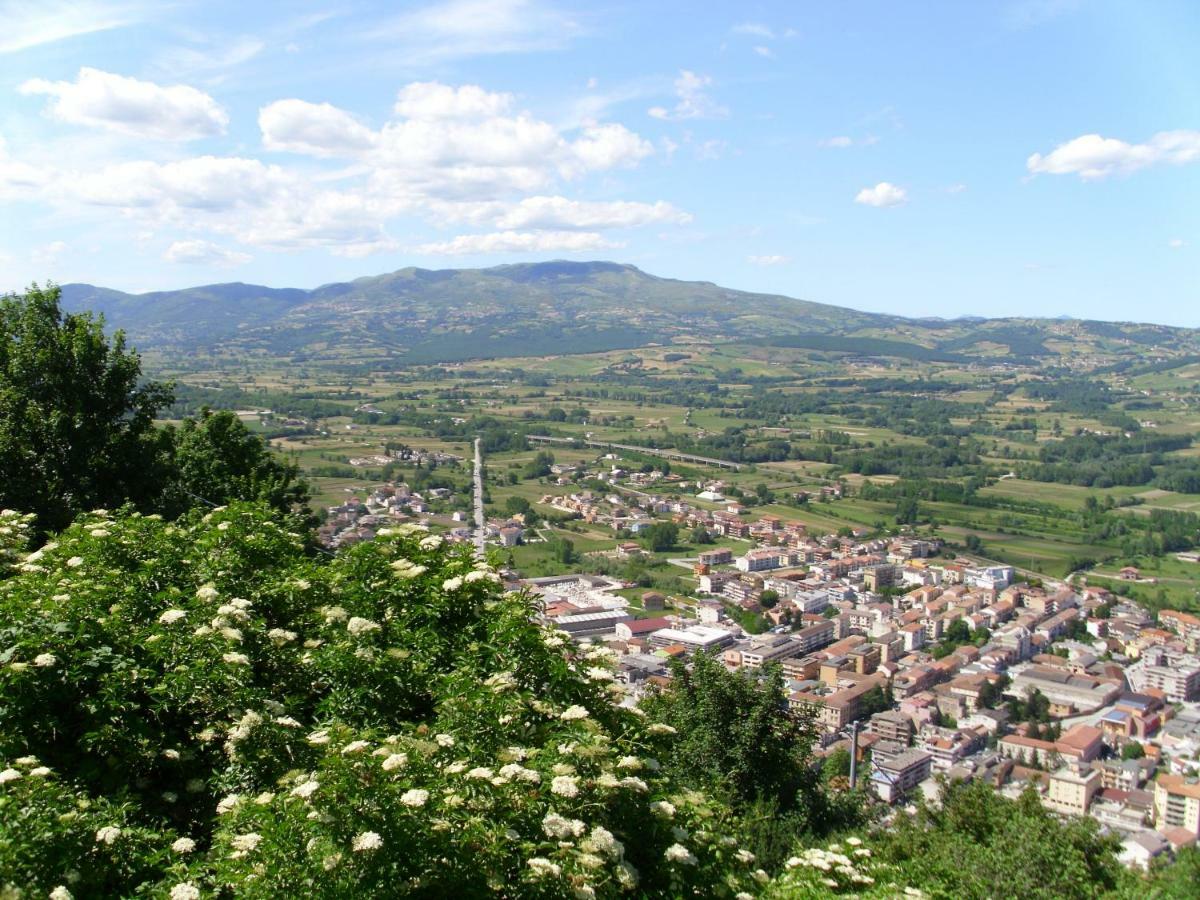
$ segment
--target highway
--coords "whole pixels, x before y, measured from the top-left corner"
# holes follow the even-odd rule
[[[485,539],[485,526],[483,492],[482,458],[480,438],[476,437],[474,444],[474,504],[475,532],[474,536],[476,559],[481,562],[486,560]]]

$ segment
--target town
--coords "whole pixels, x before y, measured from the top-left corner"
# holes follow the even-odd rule
[[[1198,841],[1200,822],[1200,616],[1165,609],[1155,615],[1107,587],[1025,577],[1011,565],[990,565],[945,552],[942,540],[903,529],[874,537],[866,527],[825,535],[774,514],[756,515],[725,495],[721,479],[688,480],[659,470],[636,471],[611,451],[588,464],[550,465],[548,480],[568,492],[542,495],[536,506],[613,531],[613,548],[582,555],[577,570],[526,578],[505,552],[538,536],[522,513],[486,520],[483,536],[501,560],[507,587],[535,594],[542,619],[581,645],[600,645],[614,653],[625,705],[669,684],[673,659],[685,663],[696,653],[714,654],[728,668],[754,679],[775,665],[785,679],[790,713],[813,717],[821,759],[842,761],[860,788],[886,804],[904,804],[919,795],[935,799],[942,780],[981,781],[1012,797],[1033,785],[1047,808],[1064,817],[1089,816],[1122,839],[1122,861],[1142,868]],[[400,482],[330,508],[321,533],[333,547],[368,539],[390,522],[413,521],[439,529],[451,540],[469,544],[476,532],[462,512],[437,515],[430,503],[446,504],[448,489],[416,493]],[[638,558],[648,551],[635,539],[663,525],[703,540],[729,539],[692,557],[671,558],[689,592],[668,594],[600,572],[602,561]],[[607,484],[609,491],[571,490],[579,481]]]

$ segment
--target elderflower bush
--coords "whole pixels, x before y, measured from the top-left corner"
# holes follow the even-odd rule
[[[83,517],[0,583],[0,769],[0,819],[0,893],[118,895],[144,893],[183,900],[220,892],[267,897],[295,890],[330,896],[473,896],[501,889],[524,896],[734,896],[758,890],[768,877],[738,850],[738,826],[726,807],[670,781],[657,761],[671,752],[673,733],[614,706],[610,664],[602,653],[572,654],[559,635],[533,625],[528,597],[504,593],[493,571],[418,529],[399,529],[329,560],[307,554],[302,536],[284,531],[260,506],[235,505],[173,524],[131,513],[98,511]]]
[[[765,895],[773,900],[805,900],[830,897],[847,896],[862,898],[890,898],[918,900],[927,896],[921,889],[905,885],[898,869],[875,859],[872,851],[861,838],[852,836],[838,843],[833,843],[824,848],[814,847],[798,850],[797,854],[787,860],[784,872],[774,880]]]

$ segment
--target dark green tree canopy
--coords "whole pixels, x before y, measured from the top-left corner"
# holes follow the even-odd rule
[[[203,411],[198,419],[187,418],[178,428],[157,429],[154,417],[173,400],[171,386],[143,379],[140,356],[127,348],[122,332],[106,337],[102,320],[87,314],[63,314],[58,286],[33,286],[24,294],[0,298],[0,507],[36,514],[36,527],[42,534],[63,529],[82,511],[127,505],[173,518],[198,505],[221,505],[236,499],[261,501],[283,515],[302,511],[310,496],[294,464],[279,461],[232,413]]]
[[[188,418],[177,428],[168,429],[169,474],[164,484],[160,503],[163,514],[174,517],[199,504],[225,504],[234,500],[250,500],[262,502],[278,512],[290,514],[304,507],[309,499],[307,484],[301,479],[296,464],[277,460],[259,437],[248,430],[231,411],[213,412],[205,408],[198,419]]]
[[[161,483],[162,434],[153,426],[156,412],[172,400],[170,387],[154,382],[142,382],[140,356],[127,349],[122,332],[109,339],[103,332],[103,321],[88,314],[63,314],[58,286],[33,286],[24,295],[0,297],[0,505],[36,514],[38,528],[43,531],[64,528],[80,511],[131,502],[150,507]]]

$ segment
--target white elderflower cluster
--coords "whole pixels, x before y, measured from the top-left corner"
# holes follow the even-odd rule
[[[367,831],[357,835],[353,840],[352,845],[353,852],[370,852],[382,848],[383,844],[382,838],[378,833],[371,831]]]
[[[429,794],[428,790],[418,789],[410,789],[401,794],[400,801],[403,805],[414,808],[422,807],[428,802]]]
[[[377,623],[368,619],[359,617],[351,617],[347,623],[347,630],[352,636],[357,637],[378,630],[382,627]]]
[[[407,559],[399,559],[390,564],[397,578],[403,580],[409,580],[414,579],[422,575],[427,571],[427,567],[413,562]]]

